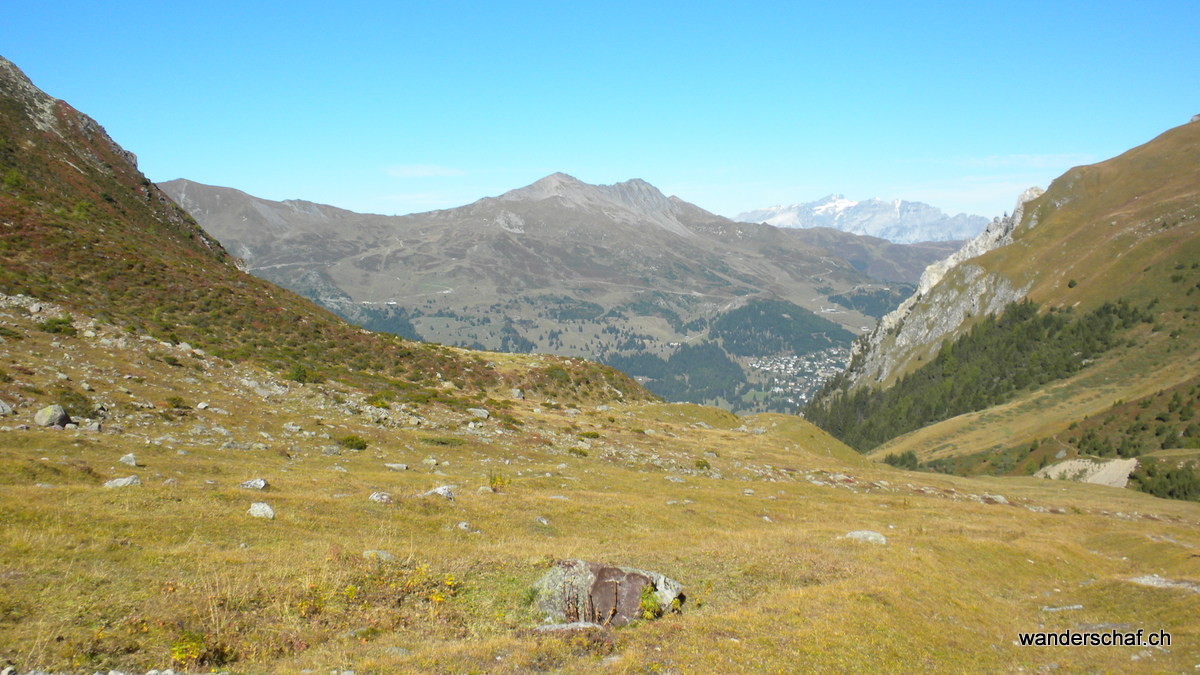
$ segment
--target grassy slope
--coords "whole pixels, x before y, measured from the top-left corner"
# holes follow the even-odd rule
[[[797,418],[771,414],[744,419],[701,406],[635,403],[570,411],[527,399],[499,402],[522,425],[516,433],[493,419],[474,429],[469,415],[437,408],[417,410],[421,426],[372,423],[362,395],[351,384],[291,384],[253,366],[176,351],[181,367],[162,367],[160,343],[136,340],[121,348],[102,343],[121,334],[103,324],[87,324],[96,337],[51,336],[17,310],[0,310],[0,322],[23,338],[0,343],[0,364],[11,376],[0,397],[26,399],[11,424],[22,421],[58,387],[70,386],[107,405],[124,432],[93,434],[33,430],[0,432],[0,660],[28,667],[165,667],[197,645],[192,666],[250,672],[343,668],[382,672],[526,672],[530,671],[691,672],[746,667],[761,671],[899,669],[996,672],[1056,663],[1068,669],[1127,670],[1139,648],[1032,649],[1013,646],[1017,631],[1115,623],[1173,633],[1174,647],[1142,657],[1152,670],[1190,669],[1200,644],[1200,595],[1183,590],[1143,588],[1127,580],[1145,574],[1196,581],[1200,506],[1102,488],[1022,479],[967,479],[901,472],[865,463],[848,449]],[[580,557],[659,570],[684,582],[689,598],[684,614],[614,632],[611,644],[581,644],[529,635],[538,619],[526,603],[527,589],[553,558]],[[363,436],[369,448],[330,456],[322,434]],[[855,528],[883,532],[890,544],[880,547],[839,539]],[[415,496],[442,483],[460,486],[454,502]],[[105,490],[101,480],[140,474],[142,487]],[[278,514],[272,522],[245,514],[253,501],[268,501]],[[360,556],[369,549],[388,550],[401,560],[376,566]],[[271,482],[265,494],[236,487],[252,476]],[[137,406],[182,397],[191,409]],[[978,495],[1002,492],[1013,505],[979,503]],[[367,500],[378,489],[394,494],[392,505]],[[140,469],[115,462],[125,452],[136,453]],[[507,481],[498,493],[478,493],[479,486]],[[407,462],[409,472],[388,471],[384,462]],[[1080,610],[1043,611],[1080,604]]]

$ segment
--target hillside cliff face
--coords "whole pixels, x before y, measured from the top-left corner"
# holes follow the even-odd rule
[[[957,336],[981,316],[999,311],[1008,303],[1026,296],[1047,306],[1091,308],[1121,299],[1143,303],[1168,296],[1174,287],[1161,280],[1163,264],[1188,266],[1196,260],[1185,253],[1196,245],[1193,235],[1200,215],[1200,184],[1195,180],[1200,149],[1200,123],[1192,122],[1168,131],[1149,142],[1103,163],[1073,168],[1055,181],[1044,193],[1035,189],[1023,193],[1012,216],[995,220],[987,230],[952,257],[930,267],[920,281],[917,292],[857,344],[854,362],[848,374],[848,387],[887,385],[936,353],[944,339]]]
[[[1012,215],[994,219],[985,230],[952,255],[927,267],[919,280],[917,290],[895,310],[883,317],[873,330],[855,343],[852,350],[851,387],[889,382],[893,376],[904,371],[918,356],[925,358],[936,353],[942,339],[955,333],[972,318],[999,312],[1008,304],[1023,297],[1029,290],[1029,283],[1011,279],[968,262],[988,252],[1010,244],[1015,230],[1025,217],[1027,203],[1043,194],[1044,190],[1034,187],[1020,196]]]

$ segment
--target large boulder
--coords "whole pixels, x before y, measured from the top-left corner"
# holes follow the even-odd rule
[[[35,423],[39,426],[45,427],[62,426],[71,423],[71,419],[61,405],[54,404],[43,408],[35,414]]]
[[[679,610],[685,600],[680,583],[655,572],[576,560],[565,560],[559,562],[535,584],[538,607],[545,615],[548,621],[561,623],[588,622],[608,626],[623,626],[635,620],[656,618],[664,613]]]

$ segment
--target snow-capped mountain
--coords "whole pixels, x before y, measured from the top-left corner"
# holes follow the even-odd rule
[[[963,214],[950,216],[935,207],[923,203],[900,200],[888,201],[873,199],[859,202],[847,199],[841,195],[830,195],[818,201],[753,210],[739,214],[735,219],[744,222],[763,222],[779,227],[805,228],[826,227],[856,234],[872,236],[898,243],[909,243],[971,239],[980,233],[990,221],[982,216]]]

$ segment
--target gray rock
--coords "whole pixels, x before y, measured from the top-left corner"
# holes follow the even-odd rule
[[[452,490],[453,486],[447,485],[443,485],[428,491],[419,495],[422,497],[437,496],[442,497],[448,500],[455,500],[455,495]]]
[[[41,409],[35,415],[35,424],[42,427],[63,426],[72,421],[61,405],[54,404]]]
[[[853,531],[846,534],[843,538],[879,545],[886,545],[887,541],[886,537],[878,532],[867,530]]]
[[[102,485],[106,488],[115,488],[135,486],[140,486],[141,482],[139,476],[134,475],[123,478],[108,480]]]
[[[386,463],[384,466],[390,470],[400,472],[408,470],[408,465],[403,463]]]
[[[83,431],[99,433],[98,432],[102,431],[102,426],[101,422],[97,421],[91,421],[84,425],[82,428]]]
[[[138,463],[136,457],[132,452],[121,457],[118,461],[123,464],[133,467],[137,467]]]
[[[437,459],[430,456],[422,460],[422,464],[426,466],[433,467],[438,466],[439,462]]]
[[[467,411],[477,418],[481,419],[486,420],[490,418],[490,414],[488,410],[481,408],[468,408]]]
[[[656,572],[606,565],[578,560],[567,560],[559,562],[535,584],[538,608],[552,623],[593,623],[605,626],[623,626],[634,620],[654,618],[668,611],[678,611],[685,599],[681,584]]]
[[[373,502],[385,504],[391,503],[393,500],[392,494],[381,491],[376,491],[369,496],[369,500]]]
[[[261,490],[265,489],[270,486],[265,479],[259,478],[255,478],[243,482],[239,484],[239,487],[244,489]]]
[[[290,422],[283,424],[283,429],[288,432],[292,433],[296,433],[301,431],[301,427],[297,424]]]
[[[982,502],[986,504],[995,504],[1006,505],[1010,503],[1003,495],[989,494],[985,493],[982,497]]]
[[[275,515],[274,511],[267,503],[261,502],[254,502],[251,506],[247,513],[252,517],[268,519],[274,519]]]
[[[365,559],[378,561],[381,562],[397,561],[397,556],[387,551],[381,550],[367,550],[362,554]]]
[[[571,634],[596,630],[601,631],[606,630],[605,627],[597,623],[582,621],[566,623],[545,624],[534,627],[534,631],[540,633],[567,634]]]
[[[523,390],[519,388],[514,388],[510,390],[510,397],[519,400],[523,400],[525,397]]]
[[[4,401],[0,399],[0,416],[5,416],[14,414],[15,412],[12,406]]]

